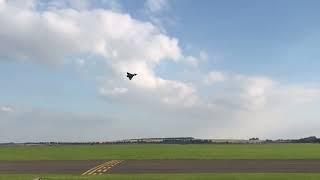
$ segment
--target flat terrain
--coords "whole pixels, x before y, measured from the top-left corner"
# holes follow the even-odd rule
[[[141,144],[137,145],[91,145],[55,146],[16,146],[8,147],[0,146],[0,160],[90,160],[113,159],[129,160],[130,159],[320,159],[320,144],[240,144],[210,145],[206,144],[200,145],[179,145],[151,144],[146,145]]]
[[[63,173],[72,174],[77,174],[79,175],[84,172],[106,161],[92,160],[93,161],[78,160],[71,160],[45,161],[34,160],[32,161],[0,161],[0,174],[6,173],[9,174],[22,174],[43,173],[50,173],[65,174]]]
[[[81,174],[86,173],[83,175],[101,175],[109,173],[118,173],[116,174],[125,173],[299,173],[320,173],[320,160],[131,160],[121,161],[121,163],[111,163],[115,161],[61,161],[0,161],[0,173],[27,174],[37,173],[42,174],[52,173],[63,174]]]
[[[320,179],[320,144],[255,144],[193,145],[138,144],[140,145],[82,145],[34,146],[0,146],[0,179],[12,179],[29,180],[40,176],[46,179],[143,179],[153,179],[157,180],[168,179],[206,179],[239,180],[251,180],[255,179],[262,180],[299,180],[303,179],[314,180]],[[125,160],[117,164],[118,160]],[[80,175],[87,172],[84,176]],[[102,162],[103,166],[99,166]]]
[[[111,169],[110,173],[244,173],[242,172],[251,173],[316,173],[320,173],[320,160],[127,160],[122,163],[118,166]]]
[[[320,174],[304,174],[300,173],[298,174],[294,173],[272,174],[265,174],[261,173],[257,174],[252,173],[252,174],[241,173],[221,174],[222,173],[216,174],[212,173],[208,174],[208,173],[193,174],[187,173],[189,174],[111,174],[99,176],[88,176],[66,175],[54,175],[50,174],[34,175],[30,174],[10,175],[12,174],[6,175],[0,175],[0,180],[31,180],[37,177],[43,177],[44,180],[73,180],[77,179],[84,180],[90,179],[97,180],[110,180],[108,179],[117,180],[167,180],[171,179],[178,180],[193,180],[197,179],[204,180],[320,180]]]

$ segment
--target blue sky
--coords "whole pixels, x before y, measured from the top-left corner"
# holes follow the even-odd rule
[[[0,23],[4,25],[0,33],[0,108],[1,141],[66,140],[96,140],[164,136],[192,136],[208,138],[248,138],[254,136],[265,138],[292,137],[319,135],[317,119],[320,115],[316,109],[320,102],[319,72],[318,70],[320,53],[317,49],[320,41],[318,1],[237,1],[233,0],[221,1],[190,1],[145,0],[76,1],[62,0],[40,1],[35,0],[29,1],[1,0],[0,5]],[[126,80],[125,71],[134,71],[139,75],[131,81]],[[22,132],[13,136],[11,132],[18,131]],[[84,137],[77,136],[85,131]],[[258,127],[252,130],[252,124]],[[21,128],[22,123],[28,124]]]

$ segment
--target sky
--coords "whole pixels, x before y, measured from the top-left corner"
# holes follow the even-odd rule
[[[319,106],[320,102],[320,74],[318,70],[320,63],[320,46],[319,1],[311,0],[304,2],[296,0],[266,1],[244,0],[240,1],[232,0],[221,1],[209,0],[194,1],[190,0],[53,0],[0,0],[0,142],[55,141],[98,141],[148,137],[159,137],[190,136],[198,138],[229,138],[244,139],[255,137],[263,139],[296,138],[311,136],[320,136]],[[126,72],[138,73],[131,81],[126,78]]]

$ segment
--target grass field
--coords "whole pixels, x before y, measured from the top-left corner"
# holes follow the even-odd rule
[[[129,159],[320,159],[320,144],[269,144],[233,145],[229,144],[225,145],[158,145],[154,144],[144,145],[98,145],[60,146],[22,146],[0,147],[0,160],[83,160],[106,159],[120,159],[124,160]]]
[[[320,174],[241,174],[235,173],[237,174],[135,174],[121,175],[117,174],[98,176],[91,176],[87,177],[83,176],[67,175],[40,175],[45,180],[76,179],[85,180],[89,179],[98,180],[106,179],[121,180],[166,180],[172,179],[177,180],[192,180],[196,179],[205,180],[210,180],[214,179],[221,180],[320,180]],[[38,175],[0,175],[0,180],[29,180],[35,178],[40,176]]]

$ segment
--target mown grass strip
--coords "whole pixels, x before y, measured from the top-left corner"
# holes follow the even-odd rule
[[[208,144],[196,145],[173,145],[149,144],[147,145],[142,144],[138,145],[93,145],[65,146],[24,146],[4,147],[0,147],[0,160],[89,160],[112,159],[121,159],[125,160],[130,159],[320,159],[320,144],[258,144],[254,145],[244,144],[238,145],[234,144],[224,145],[212,145]]]

